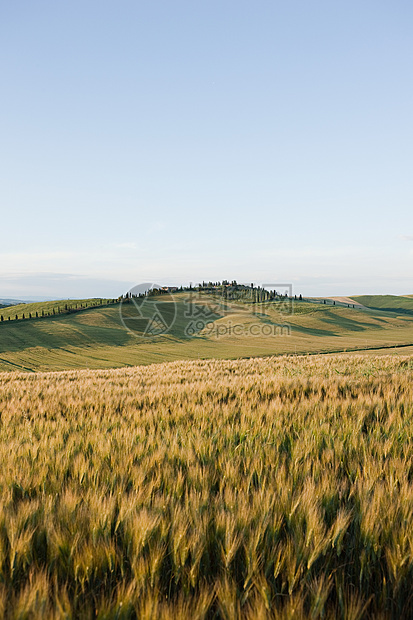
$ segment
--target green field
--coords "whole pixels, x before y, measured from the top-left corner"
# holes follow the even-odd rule
[[[338,351],[369,350],[376,351],[381,348],[413,345],[413,316],[408,315],[406,303],[413,305],[413,300],[406,298],[395,298],[406,311],[399,314],[394,310],[362,310],[344,307],[300,302],[295,302],[293,315],[281,314],[279,304],[271,302],[262,304],[234,302],[220,303],[205,296],[202,303],[215,309],[208,317],[209,327],[196,330],[190,336],[184,332],[189,320],[185,316],[187,294],[179,293],[173,296],[174,303],[160,299],[166,317],[176,303],[176,321],[168,334],[148,338],[125,329],[120,318],[120,303],[84,309],[77,312],[27,319],[29,313],[51,313],[54,308],[64,308],[64,304],[91,305],[102,300],[88,300],[49,302],[16,306],[2,310],[5,321],[0,323],[0,370],[43,371],[88,368],[94,369],[137,365],[181,359],[214,358],[222,359],[298,353],[325,353]],[[131,303],[128,327],[140,331]],[[13,319],[17,313],[20,320],[7,320],[9,313]],[[20,319],[24,311],[26,319]],[[373,304],[381,302],[375,298]]]
[[[407,314],[413,316],[413,296],[375,295],[367,295],[363,296],[353,296],[354,300],[368,308],[395,313],[401,315]]]

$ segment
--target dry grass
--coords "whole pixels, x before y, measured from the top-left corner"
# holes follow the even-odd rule
[[[145,619],[264,618],[411,618],[413,614],[413,415],[413,357],[372,358],[333,356],[222,361],[177,362],[123,370],[0,375],[0,502],[0,616],[8,618],[140,618]]]

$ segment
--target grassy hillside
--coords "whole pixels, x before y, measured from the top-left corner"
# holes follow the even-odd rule
[[[413,358],[331,356],[219,361],[178,362],[131,369],[44,374],[0,373],[0,502],[0,618],[108,618],[151,620],[200,620],[409,619],[413,617],[412,581],[413,577]]]
[[[18,320],[22,320],[23,317],[28,320],[29,316],[36,317],[36,312],[39,317],[51,315],[64,314],[74,311],[97,306],[101,306],[111,302],[112,300],[92,298],[94,299],[63,300],[29,303],[24,303],[3,307],[1,314],[6,322],[10,317],[10,320],[15,320],[17,315]]]
[[[4,321],[0,325],[0,370],[62,370],[68,368],[109,368],[181,359],[214,358],[222,359],[288,353],[311,353],[413,344],[413,318],[386,313],[362,311],[355,309],[296,302],[293,315],[280,315],[278,304],[229,303],[219,304],[205,297],[205,304],[209,303],[215,310],[208,317],[209,325],[188,335],[184,330],[187,326],[185,294],[174,295],[177,316],[171,332],[163,336],[139,337],[139,325],[132,304],[124,312],[125,323],[133,330],[137,330],[138,335],[126,329],[120,318],[119,304],[87,309],[77,313],[28,320]],[[172,310],[172,302],[161,300],[167,306],[166,317]],[[47,306],[36,304],[39,314],[44,306],[50,310],[52,302]]]
[[[408,315],[413,316],[413,298],[410,296],[377,295],[366,295],[364,296],[354,296],[353,298],[361,304],[368,308],[384,311],[391,312],[402,315]]]

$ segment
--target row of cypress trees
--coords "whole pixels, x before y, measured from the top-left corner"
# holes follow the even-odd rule
[[[44,310],[26,313],[23,312],[21,316],[16,314],[13,320],[10,314],[6,319],[4,315],[0,315],[0,322],[15,320],[24,320],[36,318],[43,318],[57,315],[58,314],[66,314],[76,312],[94,307],[98,307],[116,303],[117,299],[100,299],[88,305],[87,303],[73,306],[66,303],[63,307],[57,306],[57,308],[53,307],[51,311],[46,311]]]

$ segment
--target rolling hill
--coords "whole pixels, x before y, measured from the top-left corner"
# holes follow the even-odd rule
[[[55,314],[66,314],[77,310],[105,305],[113,302],[114,300],[90,298],[88,299],[69,300],[71,299],[41,302],[25,303],[16,303],[3,306],[1,314],[5,320],[13,319],[17,316],[19,320],[23,318],[36,317],[36,312],[39,317]]]
[[[373,310],[376,310],[394,313],[398,315],[409,315],[413,316],[413,296],[375,295],[367,295],[363,296],[354,296],[353,299],[364,306]]]
[[[14,299],[8,298],[1,298],[0,301],[0,307],[7,307],[15,305],[25,303],[21,300]]]
[[[89,303],[88,307],[77,312],[15,321],[7,319],[0,323],[0,370],[44,371],[89,368],[93,369],[130,366],[181,359],[236,358],[284,354],[325,353],[340,351],[374,350],[386,347],[405,347],[413,344],[413,317],[407,312],[402,313],[374,308],[367,310],[302,302],[295,302],[293,314],[281,314],[279,304],[270,302],[261,304],[229,301],[218,305],[216,299],[204,297],[205,312],[198,308],[200,316],[208,315],[208,322],[197,320],[188,332],[187,303],[186,293],[178,293],[171,297],[158,299],[164,321],[176,311],[176,318],[170,331],[165,334],[145,336],[133,305],[123,307],[121,320],[119,303],[95,307],[90,304],[101,300],[78,300],[78,306]],[[38,303],[31,310],[39,314],[52,312],[53,303],[62,307],[63,301]],[[27,318],[30,304],[25,304],[20,308],[16,306],[7,310],[14,315],[24,309]],[[366,297],[356,299],[364,304]]]

